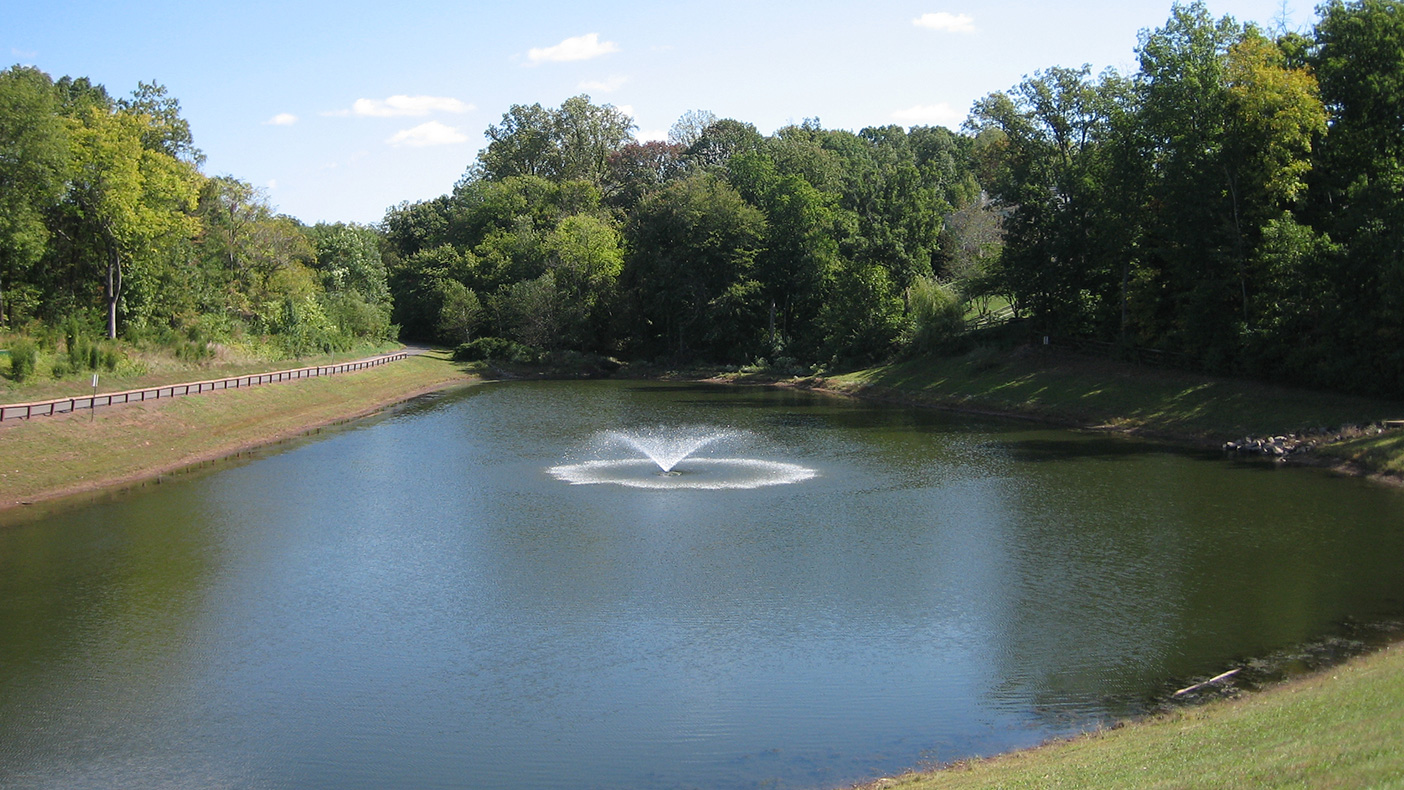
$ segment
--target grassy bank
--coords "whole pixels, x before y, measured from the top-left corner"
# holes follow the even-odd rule
[[[989,759],[964,762],[939,771],[881,780],[868,787],[931,790],[954,788],[1073,788],[1096,787],[1144,788],[1307,787],[1375,788],[1404,787],[1404,648],[1397,645],[1313,676],[1298,679],[1264,693],[1180,711],[1171,715]]]
[[[1237,437],[1315,429],[1404,417],[1404,404],[1283,387],[1238,379],[1219,378],[1103,360],[1027,346],[1009,353],[981,349],[961,357],[917,360],[823,379],[822,385],[836,390],[903,399],[921,403],[1027,415],[1077,425],[1103,427],[1215,443]]]
[[[464,365],[451,362],[445,353],[431,352],[387,365],[344,375],[121,406],[0,424],[0,508],[142,479],[303,433],[316,427],[368,414],[417,394],[471,381]]]
[[[400,348],[397,342],[365,343],[349,350],[294,359],[261,357],[251,352],[227,349],[208,359],[190,361],[179,358],[166,349],[123,348],[123,363],[113,371],[98,371],[100,393],[155,387],[178,383],[242,376],[255,373],[345,362],[365,358]],[[52,354],[41,358],[37,374],[20,383],[9,376],[0,377],[0,403],[29,402],[91,394],[92,371],[75,372],[55,379],[49,371]],[[9,361],[0,362],[0,371],[10,372]]]
[[[1213,377],[1091,358],[1033,346],[1011,351],[980,349],[959,357],[921,359],[841,374],[781,381],[787,385],[901,403],[1032,418],[1064,425],[1124,432],[1216,447],[1231,439],[1292,433],[1330,434],[1338,429],[1404,418],[1404,403],[1292,388],[1245,380]],[[1404,477],[1404,433],[1356,433],[1346,440],[1318,443],[1314,457],[1356,465],[1357,470]],[[736,374],[720,378],[737,382],[769,382],[763,374]]]

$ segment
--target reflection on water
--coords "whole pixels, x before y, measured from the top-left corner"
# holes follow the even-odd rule
[[[1307,470],[1265,471],[1145,443],[777,392],[594,382],[516,384],[481,388],[228,468],[0,530],[0,787],[804,787],[841,785],[916,765],[1013,748],[1139,709],[1167,678],[1213,673],[1236,658],[1268,652],[1330,630],[1345,618],[1369,619],[1403,610],[1404,495]],[[600,446],[600,432],[703,424],[746,439],[695,450],[666,478]],[[701,480],[733,460],[812,470],[799,484],[719,489],[562,484],[560,469],[660,481]]]

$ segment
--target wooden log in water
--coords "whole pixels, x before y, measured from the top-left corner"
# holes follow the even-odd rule
[[[1175,692],[1172,696],[1180,696],[1197,690],[1233,676],[1239,672],[1242,668],[1235,668],[1207,680],[1179,690]]]

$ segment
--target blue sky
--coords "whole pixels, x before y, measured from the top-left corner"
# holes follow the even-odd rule
[[[826,128],[854,129],[892,123],[958,126],[975,100],[1051,65],[1133,68],[1137,32],[1162,25],[1170,13],[1170,0],[1130,0],[1069,3],[814,0],[803,4],[744,0],[697,2],[362,2],[92,2],[0,0],[0,52],[11,62],[37,66],[52,76],[87,76],[120,97],[142,80],[162,83],[180,101],[211,175],[232,175],[264,188],[277,209],[306,221],[377,222],[394,203],[429,199],[449,191],[484,144],[483,131],[515,103],[554,106],[580,92],[631,112],[641,138],[662,137],[683,112],[696,108],[754,123],[763,133],[816,116]],[[1315,19],[1311,5],[1273,0],[1209,0],[1211,12],[1271,26],[1285,14],[1292,27],[1307,27]]]

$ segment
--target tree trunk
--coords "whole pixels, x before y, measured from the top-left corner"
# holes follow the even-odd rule
[[[120,265],[120,256],[115,242],[109,240],[108,247],[108,262],[106,282],[107,300],[107,335],[109,339],[117,339],[117,308],[122,286],[122,275]]]

